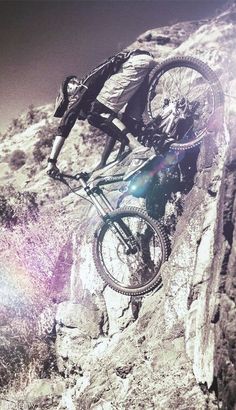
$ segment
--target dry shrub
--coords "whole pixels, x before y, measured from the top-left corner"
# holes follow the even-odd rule
[[[25,191],[21,192],[18,191],[11,185],[1,188],[0,201],[0,224],[5,227],[10,228],[17,224],[24,222],[25,223],[31,219],[36,219],[38,214],[37,194],[34,192],[29,192]]]
[[[56,370],[56,363],[55,354],[52,343],[55,337],[55,334],[40,336],[37,330],[37,317],[29,317],[29,312],[26,311],[26,317],[20,315],[16,308],[13,307],[6,316],[7,324],[1,331],[1,341],[5,343],[0,343],[0,354],[1,358],[0,367],[0,388],[7,390],[11,387],[21,390],[29,384],[35,378],[40,378],[49,377],[52,372]],[[31,305],[29,305],[27,310],[31,311]]]
[[[15,134],[20,133],[27,129],[30,126],[42,120],[43,119],[48,120],[52,115],[52,113],[50,109],[46,110],[40,108],[42,107],[35,107],[31,104],[28,109],[28,111],[21,115],[17,118],[14,118],[11,123],[10,123],[6,133],[5,132],[2,136],[2,140],[3,139],[9,138]]]
[[[55,358],[52,350],[54,334],[52,327],[48,331],[48,324],[46,319],[39,327],[39,317],[47,307],[51,309],[55,302],[55,297],[68,282],[72,261],[71,244],[69,239],[72,222],[67,216],[63,215],[59,205],[54,205],[40,210],[37,219],[32,218],[12,226],[11,229],[3,227],[0,242],[1,251],[0,262],[2,273],[0,280],[0,297],[3,302],[0,312],[2,308],[9,309],[2,316],[2,321],[0,320],[0,330],[7,342],[0,346],[1,361],[0,366],[0,385],[11,386],[22,388],[36,377],[48,377],[51,371],[55,371]],[[1,323],[5,326],[1,327]]]
[[[91,144],[97,148],[100,146],[104,146],[106,135],[104,132],[97,128],[93,126],[89,125],[88,132],[84,133],[82,131],[81,136],[83,143],[87,144]]]
[[[26,162],[26,155],[24,151],[19,149],[16,149],[11,155],[9,159],[9,165],[11,169],[15,171],[21,168]]]
[[[46,293],[47,284],[53,276],[55,265],[62,249],[67,242],[70,235],[71,227],[71,223],[67,220],[66,216],[60,216],[59,210],[57,206],[52,206],[41,211],[36,220],[32,219],[25,222],[23,221],[19,224],[12,227],[11,231],[4,229],[0,241],[2,249],[14,255],[14,259],[15,263],[22,267],[31,276],[31,280],[38,282],[38,287],[42,281],[43,293]]]
[[[29,107],[29,109],[25,116],[25,122],[27,126],[27,127],[33,124],[38,122],[43,119],[47,119],[49,115],[48,113],[44,112],[39,108],[33,107],[35,106],[31,104]]]
[[[49,154],[50,153],[54,138],[55,138],[57,127],[53,126],[46,122],[45,126],[40,129],[36,136],[38,139],[34,146],[33,153],[33,157],[36,163],[41,163]]]
[[[70,233],[76,222],[67,214],[59,203],[39,208],[36,194],[27,192],[19,193],[12,187],[2,189],[2,195],[0,195],[0,222],[2,226],[0,240],[0,247],[5,258],[9,261],[13,261],[12,268],[16,267],[16,274],[19,275],[21,270],[25,271],[30,282],[34,287],[35,301],[31,301],[41,306],[45,306],[51,300],[52,296],[50,286],[55,274],[59,271],[60,275],[64,276],[65,271],[69,271],[72,249],[71,250]]]

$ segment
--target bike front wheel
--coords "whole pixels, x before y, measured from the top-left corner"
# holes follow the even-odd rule
[[[126,207],[111,212],[107,220],[101,222],[95,232],[93,248],[93,256],[96,268],[100,276],[111,288],[120,293],[127,295],[141,295],[146,293],[161,283],[160,267],[167,260],[169,249],[169,243],[163,227],[156,221],[150,217],[144,210],[133,207]],[[133,248],[128,248],[120,238],[121,234],[126,241],[131,241]]]

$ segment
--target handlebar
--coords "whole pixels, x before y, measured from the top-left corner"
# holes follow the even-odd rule
[[[53,173],[55,174],[50,175],[53,179],[58,180],[62,182],[65,182],[65,179],[69,179],[79,181],[81,179],[85,182],[87,182],[90,176],[88,173],[84,172],[79,173],[74,175],[67,174],[59,172]]]
[[[105,185],[110,184],[114,182],[121,182],[123,179],[123,175],[110,176],[99,178],[95,181],[92,182],[91,186],[87,185],[87,181],[89,180],[91,174],[85,172],[81,172],[77,174],[73,175],[65,174],[59,171],[55,170],[55,172],[50,175],[53,179],[60,181],[70,188],[71,191],[89,202],[94,205],[96,201],[97,207],[98,205],[97,200],[94,196],[94,194],[102,195],[103,201],[107,201],[100,186],[101,185]],[[87,196],[93,196],[93,201],[77,193],[81,188],[72,188],[66,180],[67,179],[79,181],[81,185],[85,191]]]

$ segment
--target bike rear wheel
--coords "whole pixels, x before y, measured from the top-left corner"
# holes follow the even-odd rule
[[[203,62],[193,57],[175,57],[164,61],[154,72],[150,84],[147,106],[145,117],[146,122],[152,120],[156,119],[160,122],[166,114],[165,113],[171,108],[171,104],[176,107],[180,107],[181,114],[184,118],[179,118],[178,123],[169,134],[177,141],[171,145],[171,149],[180,150],[184,150],[189,149],[200,144],[204,136],[209,133],[214,122],[214,126],[222,120],[223,92],[219,81],[215,73]],[[165,134],[165,126],[161,126],[159,132]]]
[[[95,233],[95,237],[93,247],[93,256],[96,268],[101,277],[111,288],[120,293],[127,295],[141,295],[146,293],[161,283],[160,267],[167,259],[169,248],[168,239],[163,227],[156,221],[149,217],[145,211],[134,207],[127,207],[116,210],[109,214],[109,219],[100,223]],[[116,233],[114,226],[125,236],[132,236],[132,243],[135,243],[134,253],[127,251],[127,248]]]

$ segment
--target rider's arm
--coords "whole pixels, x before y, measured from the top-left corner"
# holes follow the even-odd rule
[[[57,134],[55,138],[51,152],[48,161],[48,165],[47,170],[48,172],[56,168],[56,165],[57,159],[64,144],[65,140],[66,139],[75,123],[77,116],[76,110],[72,107],[67,110],[62,119],[58,128]]]
[[[48,170],[54,167],[52,166],[55,165],[57,161],[57,159],[62,148],[64,144],[65,138],[59,135],[58,134],[55,138],[51,152],[49,157],[48,164]]]

